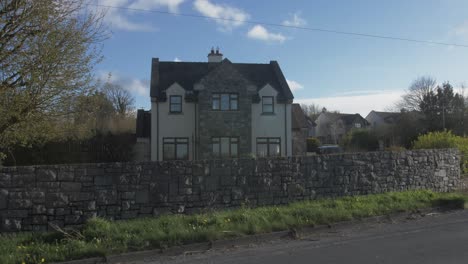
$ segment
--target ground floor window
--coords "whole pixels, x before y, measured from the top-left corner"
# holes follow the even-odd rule
[[[212,152],[214,157],[221,157],[219,158],[225,157],[223,158],[229,157],[234,158],[238,157],[238,149],[239,141],[238,137],[213,137],[212,140]]]
[[[188,160],[189,155],[188,154],[188,142],[188,138],[163,138],[163,160]]]
[[[281,141],[279,137],[274,137],[276,138],[271,137],[273,138],[257,138],[256,146],[257,152],[257,157],[269,157],[280,156],[281,154],[281,149],[280,144],[281,146]]]

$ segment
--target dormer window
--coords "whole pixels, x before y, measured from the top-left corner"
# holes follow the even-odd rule
[[[262,113],[267,114],[273,114],[274,112],[274,97],[272,96],[263,96],[262,99]]]
[[[355,128],[361,128],[361,123],[355,123],[354,126],[355,124]]]
[[[169,99],[170,107],[170,113],[181,113],[182,111],[182,96],[178,95],[171,95]]]
[[[214,110],[229,111],[233,111],[238,110],[238,95],[233,93],[216,93],[212,95],[212,109]]]

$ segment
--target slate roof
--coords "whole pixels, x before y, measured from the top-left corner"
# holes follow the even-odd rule
[[[264,85],[269,84],[278,91],[279,99],[288,100],[292,100],[294,97],[278,64],[276,61],[272,61],[268,64],[238,63],[233,63],[226,59],[219,63],[197,62],[183,62],[161,61],[157,58],[153,58],[152,63],[150,97],[159,98],[163,99],[165,94],[164,91],[172,84],[177,83],[183,87],[186,91],[193,91],[195,84],[210,72],[224,63],[230,63],[243,76],[247,79],[259,89],[263,88]]]
[[[375,113],[383,119],[385,123],[392,124],[398,121],[401,116],[401,113],[397,112],[380,112],[374,111],[374,113]]]
[[[333,113],[327,112],[323,114],[325,114],[331,119],[329,120],[337,121],[335,120],[341,119],[344,123],[346,126],[351,125],[355,122],[356,118],[361,119],[361,121],[364,121],[367,125],[369,124],[367,120],[363,118],[360,114],[353,114],[337,113]]]
[[[299,104],[292,104],[292,129],[295,129],[308,128],[308,122],[305,114]]]

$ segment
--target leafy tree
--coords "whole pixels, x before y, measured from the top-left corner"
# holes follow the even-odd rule
[[[445,82],[442,87],[438,86],[436,91],[432,91],[425,95],[422,102],[420,104],[420,108],[426,119],[428,125],[428,129],[432,131],[448,129],[453,130],[458,134],[462,134],[464,129],[463,124],[465,109],[465,104],[463,96],[457,93],[454,93],[453,88],[449,82]]]
[[[51,127],[50,122],[61,116],[70,108],[64,106],[70,99],[87,91],[91,83],[93,66],[101,59],[100,43],[106,36],[106,31],[102,26],[102,15],[84,10],[85,0],[1,0],[0,5],[0,144],[3,148],[19,143],[25,144],[48,135]]]

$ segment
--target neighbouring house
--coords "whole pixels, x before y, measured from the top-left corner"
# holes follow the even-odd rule
[[[320,140],[322,144],[339,144],[345,135],[353,129],[361,129],[368,128],[369,124],[360,114],[347,114],[331,112],[321,112],[317,118],[314,122],[316,123],[314,135]]]
[[[401,113],[397,112],[380,112],[372,110],[366,117],[365,119],[369,122],[370,128],[375,129],[388,126],[389,125],[393,125],[397,123],[400,119],[401,117]]]
[[[292,104],[292,151],[293,155],[307,155],[307,139],[309,131],[309,122],[306,115],[299,104]]]
[[[265,64],[249,63],[234,63],[227,59],[217,50],[212,49],[208,56],[208,62],[183,62],[161,61],[156,57],[152,61],[150,94],[151,98],[151,127],[150,146],[151,160],[155,161],[168,160],[187,160],[231,157],[235,158],[239,157],[292,156],[292,120],[291,107],[293,100],[293,95],[277,62],[271,61]]]

